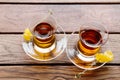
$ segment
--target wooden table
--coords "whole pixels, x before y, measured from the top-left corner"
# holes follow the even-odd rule
[[[61,1],[53,0],[44,0],[46,1],[40,0],[34,0],[36,1],[30,0],[8,0],[10,1],[4,0],[0,0],[0,80],[75,80],[74,75],[82,71],[82,69],[80,69],[73,65],[66,56],[66,52],[65,52],[60,56],[54,60],[46,62],[42,62],[34,60],[25,54],[25,53],[22,48],[22,44],[23,40],[22,35],[25,28],[29,27],[28,25],[32,26],[33,25],[29,23],[35,22],[34,21],[39,18],[40,20],[47,12],[47,10],[51,9],[54,11],[54,15],[56,18],[58,22],[65,30],[65,31],[69,33],[67,35],[74,30],[77,30],[82,23],[89,21],[96,21],[101,22],[106,26],[109,31],[110,37],[109,35],[110,44],[110,48],[113,52],[115,57],[113,61],[109,63],[108,63],[103,67],[99,69],[93,71],[89,71],[80,79],[83,80],[120,80],[120,9],[119,0],[90,0],[65,0],[59,0]],[[74,38],[78,37],[75,35],[73,35],[73,39]],[[57,35],[63,36],[63,34],[59,34]],[[71,43],[70,41],[68,44]]]

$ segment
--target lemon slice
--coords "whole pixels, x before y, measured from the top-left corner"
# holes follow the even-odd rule
[[[25,29],[23,36],[24,40],[28,42],[29,41],[30,41],[32,36],[33,36],[30,30],[29,29],[28,27],[27,29]]]
[[[108,50],[103,53],[97,53],[95,56],[96,60],[101,63],[109,62],[113,60],[113,53],[109,50]]]

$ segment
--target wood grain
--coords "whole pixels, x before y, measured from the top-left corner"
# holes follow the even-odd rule
[[[0,0],[0,2],[14,2],[21,3],[19,2],[26,3],[26,2],[33,3],[98,3],[96,2],[101,3],[115,3],[120,2],[120,0]]]
[[[56,19],[59,24],[63,27],[65,31],[71,31],[75,30],[78,31],[80,27],[83,23],[86,23],[90,21],[92,22],[93,21],[103,24],[110,32],[120,32],[120,5],[98,5],[83,5],[85,4],[69,5],[66,4],[62,5],[63,4],[59,5],[51,4],[50,6],[49,4],[43,5],[45,4],[37,5],[28,4],[30,5],[21,4],[15,5],[17,4],[12,5],[8,4],[0,4],[0,32],[5,32],[3,33],[10,32],[23,32],[24,29],[28,27],[33,27],[39,23],[43,18],[43,17],[47,15],[49,9],[53,11],[53,15]]]
[[[46,62],[42,62],[34,60],[25,54],[25,53],[22,48],[22,41],[23,43],[22,35],[18,34],[20,35],[8,34],[3,34],[5,35],[0,35],[0,64],[47,64],[51,63],[49,64],[63,63],[67,64],[71,63],[68,59],[66,55],[66,52],[65,52],[60,56],[54,60]],[[120,39],[120,35],[118,34],[110,34],[109,45],[106,46],[105,49],[111,49],[113,51],[114,55],[114,60],[111,62],[109,63],[119,64],[120,62],[120,57],[119,59],[120,53],[119,55],[120,49],[119,50],[120,45],[119,43]],[[69,36],[68,47],[75,47],[72,45],[76,45],[75,44],[78,39],[78,35],[76,34],[74,35],[71,36],[71,37],[68,35]],[[59,38],[63,36],[63,34],[59,34],[56,36],[59,36]]]
[[[82,71],[83,70],[76,68],[78,67],[72,66],[0,66],[0,79],[3,80],[78,80],[80,79],[75,79],[74,76],[76,74]],[[86,74],[84,74],[80,80],[119,80],[120,78],[120,66],[105,66],[101,68],[93,71],[87,71]]]

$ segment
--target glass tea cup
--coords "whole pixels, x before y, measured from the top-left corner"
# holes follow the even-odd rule
[[[80,28],[79,34],[78,35],[79,39],[77,39],[77,43],[75,44],[75,48],[71,49],[68,49],[67,51],[67,55],[70,60],[77,66],[80,68],[89,70],[96,69],[104,65],[106,63],[100,64],[102,63],[98,64],[97,63],[95,59],[95,54],[98,53],[103,52],[102,46],[105,45],[106,41],[107,43],[108,37],[108,32],[106,28],[101,24],[95,22],[91,22],[89,23],[83,24]]]
[[[31,37],[31,41],[26,43],[25,41],[23,44],[23,48],[26,53],[31,57],[36,60],[43,61],[47,61],[52,60],[59,56],[64,50],[66,48],[66,44],[63,43],[63,39],[64,40],[66,41],[65,34],[62,35],[65,35],[58,40],[58,36],[56,35],[56,31],[58,34],[60,30],[61,31],[64,29],[59,25],[58,24],[51,13],[49,14],[42,19],[43,20],[36,19],[34,20],[32,26],[34,26],[30,28],[30,32],[31,31],[33,36]]]
[[[33,30],[33,35],[34,33],[33,40],[33,44],[34,42],[33,46],[34,50],[37,55],[40,55],[38,56],[42,58],[40,59],[47,59],[53,55],[52,53],[54,53],[56,45],[56,40],[54,32],[54,28],[50,23],[46,22],[42,22],[38,24]]]

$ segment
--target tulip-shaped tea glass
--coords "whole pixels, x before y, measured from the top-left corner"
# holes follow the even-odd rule
[[[32,36],[30,41],[28,42],[24,41],[23,44],[23,48],[26,53],[31,57],[37,60],[42,61],[48,61],[53,59],[60,55],[64,50],[66,48],[67,44],[66,40],[67,42],[67,39],[65,33],[60,37],[60,36],[56,34],[60,34],[58,33],[62,31],[63,32],[64,32],[63,28],[59,25],[58,24],[55,19],[53,15],[52,14],[51,12],[50,14],[48,14],[45,18],[40,21],[36,22],[38,23],[33,23],[36,24],[34,27],[30,28],[30,32],[31,31],[33,36]]]
[[[67,51],[67,55],[68,57],[73,63],[74,64],[80,68],[90,70],[96,69],[104,65],[106,63],[100,63],[96,62],[95,55],[96,53],[100,53],[105,51],[106,49],[106,43],[108,39],[108,32],[105,27],[101,24],[94,22],[90,22],[92,23],[87,23],[82,25],[80,28],[79,34],[74,34],[73,32],[73,34],[68,38],[73,39],[71,38],[70,37],[74,36],[75,37],[74,40],[70,40],[73,41],[68,43],[72,43],[74,44],[71,44],[75,46],[73,47],[70,46],[72,45],[68,45]]]

